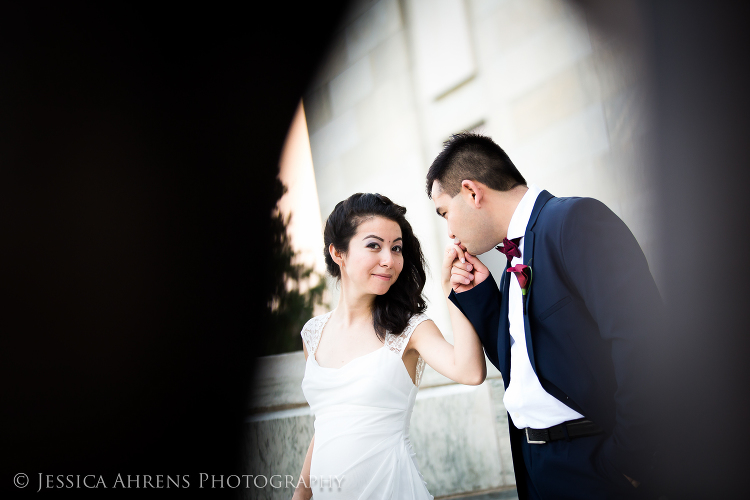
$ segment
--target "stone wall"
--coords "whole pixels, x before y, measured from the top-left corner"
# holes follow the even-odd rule
[[[567,1],[555,0],[381,0],[354,2],[337,33],[326,58],[303,99],[307,118],[322,221],[339,201],[356,192],[379,192],[408,207],[408,215],[433,271],[426,289],[431,315],[448,339],[452,338],[447,312],[437,281],[442,252],[448,241],[445,223],[437,217],[423,187],[428,166],[452,133],[472,129],[490,136],[506,151],[528,181],[558,196],[589,196],[601,200],[628,224],[651,261],[654,253],[651,222],[653,190],[645,164],[645,143],[648,137],[643,70],[635,64],[637,45],[599,34]],[[652,269],[658,282],[660,270]]]

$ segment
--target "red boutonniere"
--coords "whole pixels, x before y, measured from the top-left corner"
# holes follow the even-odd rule
[[[518,264],[518,265],[510,267],[505,272],[512,272],[517,277],[523,296],[523,304],[524,314],[526,314],[526,301],[532,276],[532,270],[530,266],[522,264]]]

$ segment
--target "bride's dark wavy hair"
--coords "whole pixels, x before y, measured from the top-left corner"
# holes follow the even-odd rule
[[[376,333],[381,340],[385,339],[386,332],[401,334],[412,315],[423,312],[426,308],[426,302],[422,294],[426,280],[425,263],[419,242],[405,216],[406,208],[394,203],[388,198],[376,193],[357,193],[338,203],[326,221],[324,232],[324,253],[327,270],[332,277],[341,280],[341,270],[332,258],[328,250],[331,244],[338,250],[344,253],[348,251],[350,241],[360,224],[373,217],[378,216],[394,221],[400,226],[402,237],[403,268],[397,280],[386,293],[375,298],[373,309],[373,322]]]

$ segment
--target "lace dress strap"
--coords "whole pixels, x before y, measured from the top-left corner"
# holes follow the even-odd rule
[[[315,317],[307,321],[302,330],[301,335],[309,356],[314,354],[319,342],[323,328],[330,316],[332,311],[325,314]]]
[[[415,315],[410,318],[405,329],[400,335],[396,335],[389,333],[386,336],[385,345],[392,351],[398,353],[401,357],[403,355],[405,348],[413,332],[420,323],[430,319],[426,314],[421,313]]]
[[[403,356],[404,351],[413,332],[419,324],[426,320],[430,319],[425,313],[420,313],[411,317],[402,333],[398,336],[387,332],[385,343],[390,350],[399,354],[399,356]],[[416,386],[420,385],[421,379],[425,364],[424,360],[420,355],[417,362],[416,373]]]

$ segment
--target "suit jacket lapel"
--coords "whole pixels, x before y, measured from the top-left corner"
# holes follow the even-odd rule
[[[506,262],[500,282],[500,321],[498,321],[497,344],[497,361],[500,365],[500,371],[503,375],[503,383],[507,389],[510,382],[510,335],[508,335],[508,291],[510,284],[508,277],[509,273],[504,270],[509,268]]]
[[[509,282],[507,270],[509,266],[507,262],[505,268],[502,274],[500,286],[501,294],[501,303],[497,350],[499,367],[502,374],[506,390],[510,381],[510,343],[508,313],[508,302]]]
[[[531,365],[534,371],[538,376],[534,353],[529,319],[531,302],[530,300],[533,289],[534,276],[532,267],[534,250],[534,236],[533,228],[544,205],[553,197],[548,191],[544,190],[538,196],[531,214],[524,237],[523,263],[532,269],[531,281],[526,296],[522,298],[526,303],[524,319],[525,336],[527,349]],[[507,294],[504,294],[505,312],[505,317],[507,321]]]

